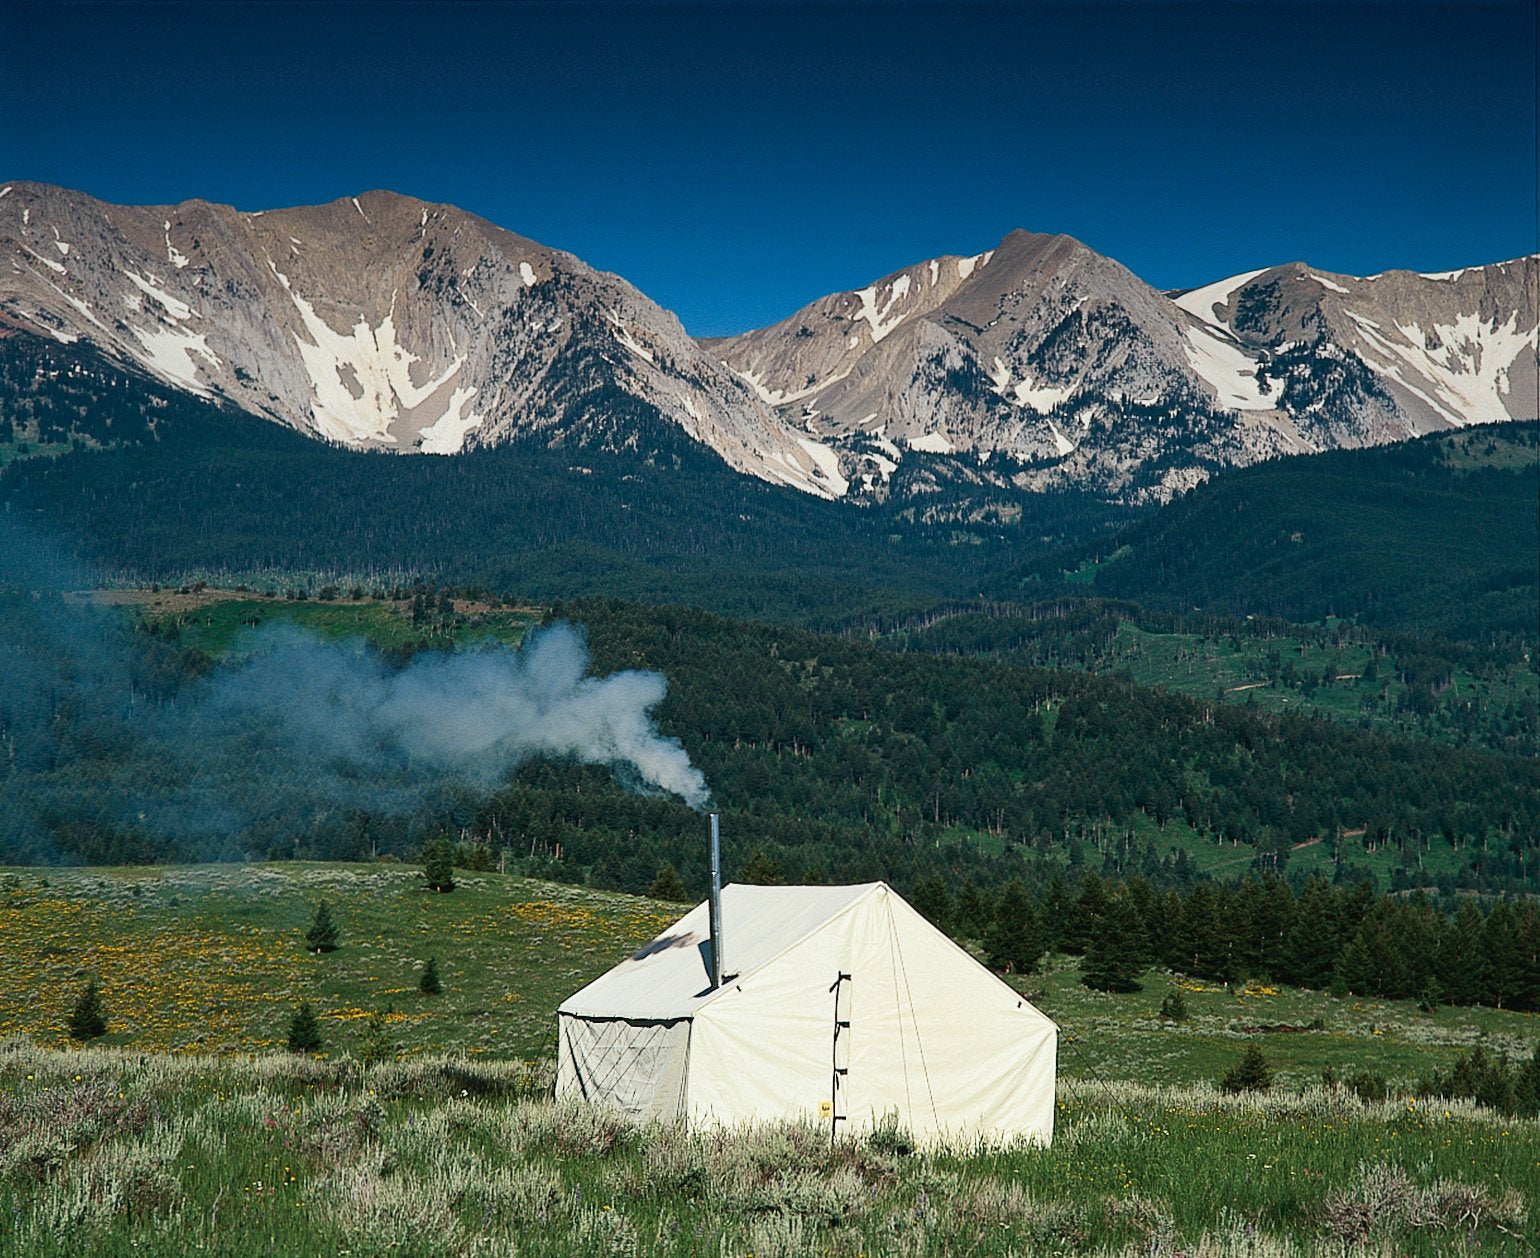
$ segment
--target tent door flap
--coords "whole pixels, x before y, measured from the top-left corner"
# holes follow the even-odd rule
[[[851,994],[850,990],[851,974],[837,971],[837,977],[829,990],[834,996],[833,1019],[831,1093],[827,1114],[830,1120],[831,1144],[836,1137],[839,1123],[848,1119],[846,1109],[848,1101],[849,1047],[851,1024],[850,1016]]]

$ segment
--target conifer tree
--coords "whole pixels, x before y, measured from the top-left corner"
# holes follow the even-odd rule
[[[339,944],[339,931],[331,914],[327,901],[322,899],[318,905],[310,925],[306,932],[307,949],[318,954],[335,950]]]
[[[650,898],[670,902],[684,902],[690,897],[676,868],[671,862],[665,862],[657,870],[648,892]]]
[[[452,892],[455,886],[453,874],[454,860],[453,849],[445,839],[441,838],[432,841],[424,848],[422,857],[424,877],[430,889],[443,893]]]
[[[984,939],[987,954],[992,965],[1019,973],[1028,972],[1034,968],[1044,951],[1040,922],[1019,879],[1012,879],[1002,890],[995,906],[994,918],[985,930]]]
[[[1082,877],[1080,891],[1070,908],[1068,926],[1065,935],[1065,948],[1070,951],[1083,953],[1088,949],[1100,923],[1109,910],[1109,898],[1105,883],[1097,873],[1088,870]]]
[[[740,882],[755,885],[781,885],[785,882],[780,863],[766,853],[762,847],[755,847],[744,864],[738,878]]]
[[[1162,907],[1163,926],[1162,933],[1163,941],[1160,958],[1169,968],[1185,972],[1191,961],[1192,953],[1191,938],[1187,926],[1183,903],[1179,892],[1173,888],[1166,893]]]
[[[418,985],[420,993],[427,995],[439,995],[443,990],[435,957],[429,956]]]
[[[1466,899],[1460,905],[1442,940],[1436,964],[1441,985],[1451,1003],[1465,1005],[1480,1003],[1486,998],[1489,986],[1490,962],[1484,950],[1485,921],[1480,909],[1473,901]]]
[[[312,1053],[320,1051],[322,1043],[318,1021],[308,1001],[301,1001],[291,1018],[288,1029],[287,1042],[288,1050],[293,1053]]]
[[[979,889],[970,875],[964,881],[959,893],[953,918],[953,929],[960,937],[977,939],[984,933],[993,918],[993,906],[988,895]]]
[[[1220,1085],[1223,1092],[1232,1094],[1244,1091],[1265,1091],[1271,1087],[1274,1073],[1258,1045],[1249,1044],[1241,1058],[1230,1067],[1221,1078]]]
[[[1187,1021],[1190,1015],[1183,990],[1177,986],[1173,986],[1168,991],[1159,1010],[1159,1018],[1174,1021]]]
[[[1082,965],[1082,982],[1087,986],[1108,992],[1127,992],[1141,990],[1138,978],[1147,964],[1141,924],[1127,897],[1119,896],[1110,902],[1109,908],[1092,927],[1092,934]]]
[[[364,1037],[359,1048],[359,1060],[368,1066],[396,1057],[395,1045],[389,1039],[386,1019],[383,1013],[377,1010],[371,1013],[367,1023]]]
[[[70,1038],[84,1042],[101,1036],[106,1033],[108,1025],[107,1011],[95,980],[89,980],[76,1003],[67,1024],[67,1030]]]
[[[1040,900],[1040,917],[1043,929],[1046,951],[1063,951],[1070,912],[1069,897],[1062,871],[1055,869]]]
[[[943,878],[938,874],[927,874],[916,880],[910,898],[913,907],[939,929],[945,931],[950,929],[952,916],[952,903],[949,891]]]

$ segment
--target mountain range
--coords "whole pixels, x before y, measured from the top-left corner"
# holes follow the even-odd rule
[[[770,327],[716,340],[692,340],[675,317],[622,279],[458,209],[376,191],[318,206],[250,212],[197,200],[163,207],[120,207],[46,184],[0,184],[0,335],[68,343],[174,387],[341,446],[443,455],[523,441],[650,457],[658,431],[678,431],[742,473],[821,497],[876,501],[959,485],[1017,491],[1077,489],[1125,502],[1166,501],[1223,470],[1282,455],[1373,445],[1469,424],[1535,417],[1540,366],[1540,255],[1440,274],[1339,275],[1294,262],[1167,294],[1070,237],[1014,231],[988,252],[924,260],[857,290],[825,296]]]

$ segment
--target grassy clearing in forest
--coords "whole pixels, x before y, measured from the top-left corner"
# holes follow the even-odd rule
[[[183,646],[200,649],[216,657],[239,651],[242,637],[260,626],[291,625],[331,641],[360,637],[388,650],[425,639],[432,641],[450,638],[467,646],[495,642],[515,645],[540,615],[531,609],[496,609],[455,599],[453,614],[414,625],[409,606],[375,598],[297,599],[255,594],[232,595],[227,591],[201,591],[202,597],[179,596],[171,591],[126,590],[105,592],[101,601],[134,607],[164,635],[173,636]]]
[[[1398,676],[1394,659],[1375,657],[1369,646],[1350,644],[1339,647],[1285,635],[1254,639],[1229,635],[1149,631],[1125,621],[1113,639],[1108,669],[1124,671],[1140,685],[1163,687],[1202,700],[1250,706],[1272,713],[1300,712],[1407,734],[1446,737],[1455,743],[1465,742],[1452,718],[1433,725],[1400,708],[1409,688]],[[1475,705],[1494,719],[1510,707],[1533,707],[1540,698],[1540,676],[1531,665],[1517,663],[1480,675],[1455,667],[1438,695],[1441,709],[1451,712],[1465,705]]]
[[[1047,1251],[1264,1255],[1323,1251],[1435,1255],[1479,1245],[1484,1253],[1528,1254],[1540,1229],[1540,1123],[1499,1119],[1468,1104],[1363,1103],[1338,1090],[1223,1098],[1209,1088],[1061,1085],[1054,1145],[911,1153],[894,1133],[832,1145],[823,1129],[779,1125],[726,1133],[663,1126],[634,1129],[603,1112],[535,1098],[541,1079],[517,1064],[424,1057],[367,1067],[278,1054],[256,1059],[149,1056],[117,1050],[48,1051],[14,1040],[0,1044],[0,1251],[37,1256],[118,1253],[489,1255],[1000,1255]]]

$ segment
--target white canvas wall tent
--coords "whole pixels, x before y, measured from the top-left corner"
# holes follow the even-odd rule
[[[1052,1138],[1057,1029],[1049,1019],[940,932],[883,882],[850,886],[773,887],[735,884],[722,889],[723,983],[712,988],[708,907],[704,902],[630,957],[560,1005],[557,1095],[618,1107],[641,1119],[683,1119],[700,1126],[771,1120],[827,1122],[833,1134],[857,1134],[892,1117],[924,1144]]]

